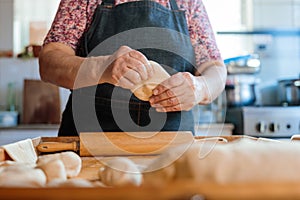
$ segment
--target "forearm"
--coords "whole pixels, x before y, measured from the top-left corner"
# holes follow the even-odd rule
[[[198,95],[198,103],[201,104],[206,104],[210,103],[218,97],[221,93],[224,90],[226,81],[227,73],[226,68],[223,62],[215,61],[207,63],[201,68],[203,69],[197,71],[196,75],[198,75],[196,78],[198,81],[199,86],[197,87],[198,91],[198,92],[195,93]]]
[[[64,88],[71,89],[89,86],[96,84],[104,80],[99,80],[101,73],[101,69],[100,64],[105,62],[106,58],[105,56],[101,57],[97,57],[97,61],[92,58],[83,58],[75,55],[75,52],[69,47],[63,44],[59,43],[48,43],[42,50],[40,54],[39,60],[40,72],[41,79],[46,82],[49,82]]]

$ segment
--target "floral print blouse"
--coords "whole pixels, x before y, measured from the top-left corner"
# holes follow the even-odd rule
[[[89,27],[91,23],[95,9],[97,8],[98,4],[101,4],[101,0],[61,0],[61,1],[54,20],[50,29],[45,39],[44,44],[52,42],[57,42],[65,44],[76,50],[80,39],[82,35]],[[199,66],[204,63],[211,60],[221,60],[221,56],[217,46],[214,34],[204,5],[202,0],[176,0],[179,8],[180,9],[185,11],[188,27],[192,45],[193,45],[196,57],[196,64]],[[170,9],[169,0],[153,0],[155,1],[169,8]],[[137,0],[116,0],[115,3],[118,4]]]

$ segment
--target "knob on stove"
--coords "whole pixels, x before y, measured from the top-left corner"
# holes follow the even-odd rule
[[[269,128],[270,132],[274,132],[273,133],[278,131],[279,129],[279,124],[273,123],[272,122],[269,126]]]
[[[265,133],[267,129],[267,124],[265,122],[261,121],[262,122],[257,123],[256,128],[256,130],[260,133]]]

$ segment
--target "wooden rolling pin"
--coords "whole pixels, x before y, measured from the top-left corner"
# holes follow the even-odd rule
[[[79,143],[75,141],[70,143],[58,142],[44,142],[38,145],[36,148],[39,152],[48,153],[62,151],[73,151],[78,152],[79,150]]]
[[[179,132],[132,132],[128,133],[120,132],[103,132],[81,133],[80,136],[80,143],[74,142],[69,143],[53,142],[43,142],[37,146],[37,151],[47,153],[61,151],[66,151],[68,150],[77,152],[79,151],[80,156],[105,156],[128,155],[148,155],[159,154],[166,150],[183,144],[190,145],[194,142],[194,138],[191,132],[182,131],[184,132],[177,131]]]

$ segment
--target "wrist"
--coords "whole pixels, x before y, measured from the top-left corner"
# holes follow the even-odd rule
[[[203,76],[196,76],[195,79],[196,84],[195,91],[195,96],[197,104],[208,104],[212,102],[212,96],[209,90],[209,88],[207,84],[206,78]]]
[[[197,76],[199,87],[201,91],[198,91],[199,95],[198,103],[201,104],[209,104],[221,94],[225,87],[225,85],[227,73],[225,66],[212,66],[203,71],[203,72],[201,76]]]
[[[108,58],[108,56],[100,56],[96,57],[88,57],[83,59],[78,69],[77,70],[76,80],[74,83],[74,88],[80,88],[84,87],[91,86],[107,82],[108,81],[106,78],[105,73],[106,65]]]
[[[110,78],[109,73],[110,70],[108,69],[110,64],[110,56],[100,56],[96,57],[90,57],[88,63],[90,63],[90,71],[92,80],[95,80],[95,84],[112,83],[112,79]]]

